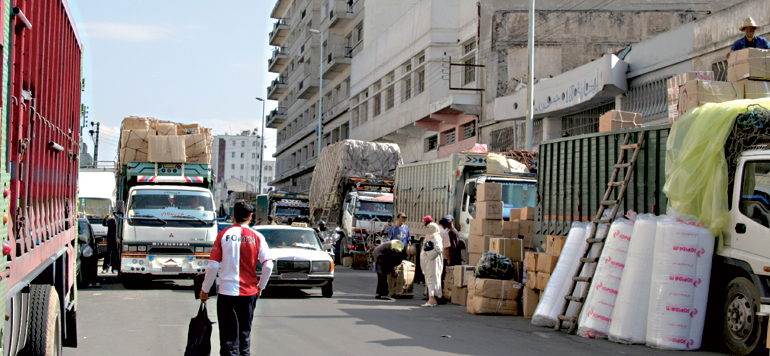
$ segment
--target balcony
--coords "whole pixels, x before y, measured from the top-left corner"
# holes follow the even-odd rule
[[[274,109],[268,114],[267,119],[266,128],[273,128],[277,129],[280,125],[284,123],[286,119],[286,109],[282,107],[277,107],[279,108]]]
[[[275,22],[273,30],[269,34],[269,41],[270,45],[277,46],[281,46],[288,36],[290,31],[290,22],[288,18],[282,18]]]
[[[288,62],[288,49],[284,47],[276,47],[273,51],[272,57],[268,61],[268,71],[275,73],[280,73]]]
[[[274,79],[271,84],[268,88],[268,99],[273,100],[278,100],[281,95],[285,93],[288,87],[287,83],[287,79],[284,77],[279,77]]]
[[[324,79],[331,79],[346,68],[351,65],[352,55],[352,47],[349,47],[341,45],[333,45],[329,53],[325,55],[324,72]]]
[[[276,0],[276,5],[275,3],[274,7],[271,12],[271,18],[278,19],[282,18],[282,17],[290,7],[292,1],[290,0]]]
[[[315,68],[315,65],[311,65],[303,64],[304,72],[304,76],[302,80],[298,82],[297,87],[297,92],[298,98],[303,99],[308,99],[310,98],[319,91],[319,81],[318,72]]]
[[[348,5],[348,0],[334,0],[333,6],[329,12],[329,19],[330,21],[329,28],[339,27],[343,27],[350,23],[355,17],[353,5]]]

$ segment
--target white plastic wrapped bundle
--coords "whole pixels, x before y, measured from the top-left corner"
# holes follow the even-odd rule
[[[652,271],[652,263],[658,218],[652,214],[644,214],[638,216],[635,223],[631,241],[629,245],[623,273],[612,315],[612,321],[609,332],[609,340],[622,343],[644,344],[646,340],[647,321]]]
[[[710,234],[695,217],[681,215],[676,217],[669,217],[659,220],[655,242],[646,338],[648,346],[659,348],[685,350],[695,350],[701,347],[709,287],[711,264],[714,246],[714,236]]]
[[[532,318],[532,325],[552,327],[556,324],[558,314],[560,313],[565,301],[564,298],[568,292],[575,272],[578,267],[580,258],[585,249],[586,241],[586,229],[587,223],[578,222],[574,222],[571,227],[557,264],[551,276],[547,286],[540,299],[540,301]]]
[[[612,320],[612,313],[625,265],[626,258],[634,227],[634,222],[622,218],[616,220],[611,226],[600,258],[596,266],[594,277],[578,322],[578,335],[593,338],[603,338],[607,336]]]

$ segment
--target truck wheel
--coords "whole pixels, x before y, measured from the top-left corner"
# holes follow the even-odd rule
[[[23,355],[62,355],[61,313],[58,294],[52,285],[30,285],[30,306],[28,332],[26,344],[21,353]]]
[[[761,324],[759,317],[755,314],[759,311],[759,296],[753,283],[749,280],[743,277],[739,277],[734,279],[727,285],[725,293],[725,302],[723,312],[724,321],[723,324],[723,334],[725,343],[731,353],[738,355],[748,355],[752,353],[762,337]]]
[[[333,295],[333,281],[329,281],[329,282],[321,287],[322,289],[322,296],[326,298],[331,298]]]

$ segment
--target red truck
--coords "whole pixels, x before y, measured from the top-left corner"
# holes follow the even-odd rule
[[[66,0],[16,0],[0,2],[0,18],[2,22],[2,95],[0,99],[0,133],[2,140],[0,147],[0,181],[3,191],[0,207],[3,222],[0,226],[4,256],[0,260],[0,289],[7,299],[0,306],[0,315],[6,316],[0,331],[3,335],[2,354],[7,355],[25,354],[36,355],[61,355],[63,346],[74,347],[77,343],[76,312],[77,308],[76,265],[78,257],[77,182],[79,159],[81,68],[81,43]]]

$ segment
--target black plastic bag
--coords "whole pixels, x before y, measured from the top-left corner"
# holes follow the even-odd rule
[[[191,319],[188,330],[188,335],[187,344],[184,355],[187,356],[209,356],[211,352],[211,337],[213,328],[213,324],[208,317],[207,311],[205,303],[201,303],[197,316]]]
[[[488,251],[483,253],[475,267],[475,277],[478,278],[505,280],[510,280],[514,278],[515,274],[515,268],[512,262],[507,257]]]
[[[205,277],[205,273],[195,275],[193,279],[194,283],[194,289],[193,287],[194,295],[195,299],[199,299],[202,287]],[[212,285],[211,289],[208,292],[209,297],[216,296],[217,294],[217,285],[216,280]]]

